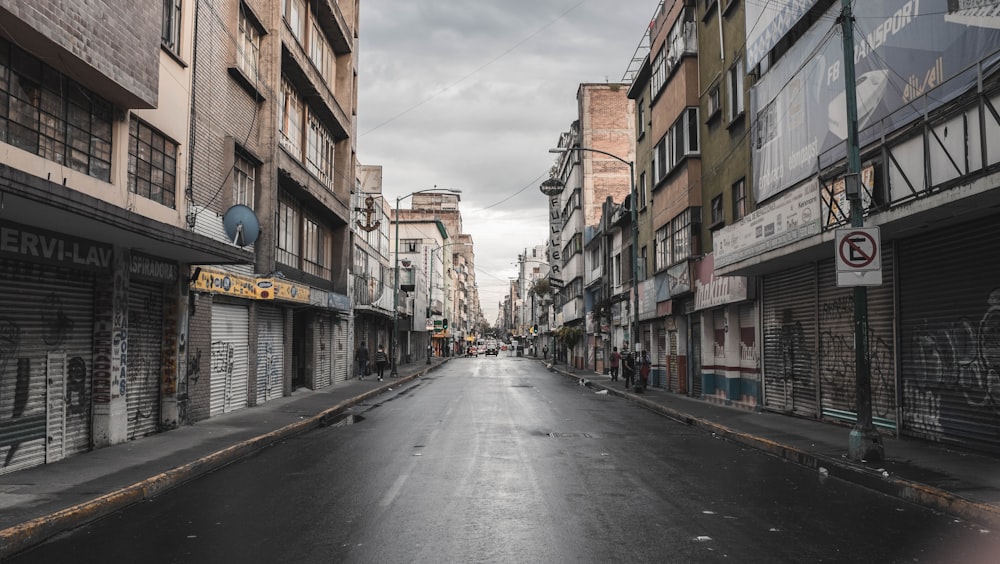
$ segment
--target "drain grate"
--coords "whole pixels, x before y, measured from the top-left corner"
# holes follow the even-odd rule
[[[548,433],[548,436],[555,438],[595,438],[594,436],[588,433]]]

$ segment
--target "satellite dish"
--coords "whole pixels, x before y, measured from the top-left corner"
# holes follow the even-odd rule
[[[228,238],[237,246],[242,247],[254,244],[260,233],[260,226],[258,218],[253,210],[245,205],[239,204],[233,206],[227,210],[223,217],[223,227]]]

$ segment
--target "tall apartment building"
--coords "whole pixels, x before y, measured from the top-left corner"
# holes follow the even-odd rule
[[[192,171],[189,158],[193,141],[189,113],[193,76],[195,14],[186,1],[165,14],[160,3],[45,1],[28,3],[5,0],[0,3],[0,266],[7,290],[0,299],[0,472],[12,472],[176,426],[185,416],[185,375],[200,365],[207,370],[210,355],[192,356],[187,344],[189,264],[253,264],[250,250],[189,230],[187,189]]]
[[[637,145],[643,151],[637,154],[637,185],[641,275],[638,285],[639,348],[649,353],[653,366],[651,384],[686,393],[689,387],[688,363],[694,343],[690,323],[694,300],[691,277],[694,261],[700,256],[702,212],[701,181],[702,169],[700,129],[702,120],[698,98],[699,88],[696,10],[689,2],[660,2],[654,13],[648,30],[650,51],[632,82],[629,95],[636,101],[638,117],[636,125]]]
[[[745,3],[712,0],[697,3],[696,15],[698,43],[700,142],[702,169],[700,189],[703,205],[698,235],[701,242],[701,256],[693,262],[691,277],[694,301],[690,327],[691,343],[688,393],[750,408],[756,406],[760,390],[757,309],[754,300],[754,277],[716,275],[714,267],[713,237],[719,230],[741,220],[752,210],[753,204],[749,157],[753,116],[747,111],[748,89],[745,60]]]
[[[279,397],[298,385],[324,386],[346,371],[350,312],[346,270],[350,193],[355,183],[354,143],[357,1],[311,4],[303,0],[136,3],[43,1],[28,3],[0,1],[0,179],[0,262],[11,292],[2,301],[3,352],[0,365],[0,473],[41,464]]]
[[[560,136],[557,148],[564,150],[557,161],[555,177],[565,185],[561,195],[550,197],[550,212],[559,216],[561,228],[550,243],[550,280],[558,280],[562,285],[555,297],[556,314],[551,327],[565,326],[578,328],[582,336],[586,330],[587,312],[593,309],[593,298],[585,292],[587,277],[585,251],[586,241],[601,220],[603,204],[608,197],[621,202],[631,193],[630,163],[635,157],[635,105],[627,96],[628,85],[617,83],[586,83],[579,86],[577,94],[578,119]],[[606,347],[592,335],[569,353],[574,367],[592,366],[592,358]],[[617,262],[622,265],[621,273],[633,272],[627,249],[623,249]],[[620,330],[612,339],[628,340],[629,336]]]
[[[195,19],[192,53],[191,164],[184,201],[194,231],[222,240],[234,238],[219,227],[227,214],[251,215],[259,224],[259,238],[239,242],[252,246],[256,260],[250,265],[227,267],[203,264],[191,283],[194,295],[188,354],[205,359],[185,377],[189,419],[196,420],[266,402],[298,387],[321,388],[348,377],[352,357],[350,289],[352,194],[357,181],[354,128],[356,111],[358,0],[314,3],[303,0],[223,0],[216,2],[180,2],[182,11],[192,12]]]

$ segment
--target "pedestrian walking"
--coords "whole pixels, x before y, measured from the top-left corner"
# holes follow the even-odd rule
[[[614,346],[610,358],[610,375],[612,381],[617,381],[619,376],[619,367],[621,359],[621,355],[618,351],[617,346]]]
[[[358,379],[362,381],[368,369],[369,357],[369,352],[364,341],[362,341],[355,353],[355,360],[358,372]]]
[[[543,359],[546,360],[547,360],[548,351],[549,351],[548,347],[547,345],[543,345],[543,350],[542,348],[543,355]]]
[[[625,389],[628,390],[634,382],[636,366],[635,365],[635,359],[632,353],[626,350],[621,357],[621,371],[624,381]]]
[[[388,358],[383,345],[379,344],[374,358],[376,365],[378,381],[382,381],[385,369],[388,362]]]

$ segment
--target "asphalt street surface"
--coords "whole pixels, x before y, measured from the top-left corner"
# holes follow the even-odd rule
[[[349,410],[329,426],[296,437],[152,499],[55,538],[5,562],[145,562],[614,562],[993,562],[1000,551],[996,534],[907,502],[891,498],[726,441],[556,375],[527,358],[481,357],[456,359],[424,377]]]

